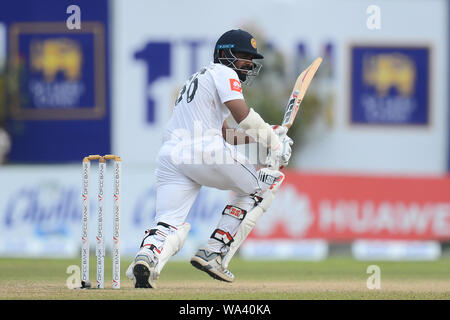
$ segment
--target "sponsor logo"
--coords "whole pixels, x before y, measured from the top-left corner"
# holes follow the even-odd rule
[[[102,118],[104,114],[105,102],[105,87],[104,83],[105,67],[102,62],[104,54],[103,41],[103,25],[99,22],[91,22],[80,31],[68,33],[65,26],[55,22],[35,22],[32,27],[26,23],[15,23],[11,28],[11,36],[9,40],[10,54],[14,68],[19,68],[25,76],[19,93],[27,98],[25,103],[16,104],[12,105],[14,117],[32,119],[52,120],[67,119],[85,119]]]
[[[79,79],[81,75],[82,51],[79,44],[77,42],[67,38],[50,38],[45,40],[32,42],[30,53],[31,67],[33,71],[41,71],[43,74],[46,82],[52,82],[55,80],[57,72],[62,72],[69,81],[74,81]]]
[[[448,188],[449,180],[407,179],[380,179],[372,178],[371,184],[378,185],[370,191],[373,197],[367,198],[359,192],[361,185],[369,181],[367,177],[322,177],[297,174],[292,172],[289,176],[291,182],[287,182],[279,191],[271,207],[261,218],[249,238],[256,240],[265,239],[299,239],[297,238],[340,240],[349,239],[392,239],[415,240],[450,239],[450,203],[447,195],[435,196],[443,189]],[[398,186],[397,191],[387,190],[393,183]],[[421,194],[413,194],[420,184]],[[365,192],[372,187],[364,186]],[[317,187],[320,185],[327,186],[325,191],[324,187]]]
[[[246,213],[246,211],[234,206],[228,205],[225,209],[223,213],[228,215],[233,216],[241,220],[245,217]]]
[[[230,86],[232,91],[242,92],[242,89],[240,81],[236,79],[230,79]]]
[[[411,124],[424,125],[428,123],[429,69],[429,49],[425,47],[354,47],[353,51],[352,94],[352,122],[357,123],[392,124]]]
[[[86,91],[86,84],[82,77],[83,49],[82,51],[81,43],[73,39],[65,38],[48,38],[41,40],[33,40],[30,44],[30,66],[31,74],[29,87],[31,92],[32,102],[35,108],[73,108],[80,104],[81,99]]]
[[[0,226],[4,228],[3,230],[13,230],[19,227],[29,227],[31,231],[41,236],[58,235],[67,235],[70,230],[69,224],[73,221],[77,222],[79,227],[81,210],[78,201],[78,196],[79,192],[76,188],[64,186],[55,181],[47,181],[36,185],[23,187],[18,189],[12,193],[6,203],[6,209]],[[82,237],[87,238],[87,234],[83,234]]]
[[[318,206],[317,226],[320,232],[326,234],[335,234],[336,236],[349,237],[363,234],[365,237],[384,238],[415,238],[419,239],[432,238],[448,238],[450,235],[449,221],[450,213],[450,205],[447,203],[430,203],[420,204],[416,202],[391,201],[387,200],[379,202],[368,200],[346,200],[340,199],[336,201],[331,201],[328,199],[322,199]]]
[[[395,88],[400,95],[404,97],[411,97],[414,92],[414,83],[416,76],[416,67],[414,61],[409,57],[407,55],[395,53],[388,54],[383,54],[367,56],[364,57],[363,66],[364,81],[368,86],[372,86],[380,97],[384,97],[388,96],[390,89]]]
[[[294,238],[304,236],[312,226],[315,218],[314,213],[311,207],[311,200],[307,194],[297,192],[294,186],[288,185],[281,189],[274,201],[270,209],[261,217],[252,234],[250,234],[249,238],[268,238],[280,236],[280,238]]]

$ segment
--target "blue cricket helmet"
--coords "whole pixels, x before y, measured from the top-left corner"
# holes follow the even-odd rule
[[[228,51],[225,49],[229,49],[232,52],[242,52],[251,54],[253,59],[262,59],[264,58],[257,50],[256,42],[253,36],[249,33],[241,29],[234,29],[226,32],[220,37],[216,43],[214,51],[214,61],[218,63],[218,59],[220,56],[220,50]]]

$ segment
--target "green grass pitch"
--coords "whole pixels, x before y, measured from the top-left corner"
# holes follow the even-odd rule
[[[236,276],[235,282],[230,284],[214,280],[204,273],[192,267],[188,261],[170,261],[162,272],[157,289],[134,289],[132,282],[124,275],[130,260],[121,260],[121,275],[122,281],[120,290],[111,290],[111,260],[105,259],[105,290],[96,289],[84,290],[66,288],[66,280],[70,275],[65,272],[70,265],[80,265],[80,259],[19,259],[1,258],[0,263],[0,300],[39,299],[56,299],[61,300],[92,299],[137,300],[141,299],[190,300],[198,299],[203,300],[215,299],[220,300],[241,300],[266,299],[270,300],[357,299],[429,299],[450,300],[450,258],[444,258],[434,262],[403,262],[359,261],[349,258],[331,258],[318,262],[292,261],[247,261],[236,258],[230,263],[230,269]],[[377,265],[381,269],[381,289],[368,289],[366,283],[371,274],[366,273],[369,265]],[[90,279],[95,281],[95,257],[91,257]]]

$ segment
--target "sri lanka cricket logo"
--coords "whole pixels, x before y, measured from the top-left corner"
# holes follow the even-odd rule
[[[429,86],[429,47],[420,47],[362,46],[355,46],[352,52],[352,63],[351,122],[357,124],[424,125],[428,124],[429,112],[428,108]]]
[[[43,40],[35,40],[31,42],[30,49],[30,59],[31,69],[36,72],[42,72],[46,82],[51,82],[55,81],[57,73],[61,72],[66,79],[70,81],[75,81],[80,79],[82,59],[82,52],[78,43],[73,40],[66,38],[51,38]]]
[[[395,88],[399,94],[405,97],[409,97],[413,94],[415,78],[416,78],[416,68],[413,61],[407,55],[396,53],[388,54],[370,55],[364,57],[363,68],[364,80],[366,84],[373,86],[380,97],[385,97],[388,95],[390,88]]]
[[[21,99],[17,99],[11,103],[11,115],[17,119],[39,120],[88,119],[99,119],[105,116],[106,109],[106,87],[105,34],[103,25],[98,22],[87,22],[83,25],[83,29],[75,32],[67,32],[66,26],[55,22],[37,22],[33,23],[19,22],[11,25],[9,29],[9,58],[13,67],[20,68],[17,79]],[[21,62],[20,66],[15,62],[18,58]]]

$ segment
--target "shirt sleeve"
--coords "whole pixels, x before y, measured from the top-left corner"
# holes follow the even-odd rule
[[[244,100],[244,95],[243,97],[241,83],[236,72],[232,69],[221,65],[214,69],[213,77],[218,93],[221,102],[224,103],[231,100],[240,99]]]

